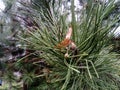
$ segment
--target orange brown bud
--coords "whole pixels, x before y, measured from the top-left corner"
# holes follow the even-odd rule
[[[59,49],[66,48],[71,42],[71,40],[69,39],[65,39],[62,41],[56,46],[54,47]]]

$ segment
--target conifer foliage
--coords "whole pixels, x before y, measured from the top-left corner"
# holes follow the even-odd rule
[[[114,18],[111,18],[109,14],[115,9],[115,0],[108,0],[108,2],[100,2],[96,0],[87,0],[87,3],[84,5],[82,10],[76,13],[74,6],[74,0],[71,0],[71,4],[70,11],[72,18],[71,22],[67,22],[67,15],[62,13],[62,16],[59,12],[60,9],[52,9],[53,6],[51,4],[49,9],[50,13],[45,13],[41,10],[35,12],[36,16],[33,18],[39,26],[34,30],[27,30],[27,32],[17,37],[19,37],[22,43],[26,44],[26,48],[35,51],[18,60],[15,64],[15,68],[22,72],[22,79],[28,90],[120,90],[120,62],[118,57],[119,55],[112,51],[112,45],[108,44],[111,39],[111,35],[110,35],[114,25],[119,21],[119,14],[114,15]],[[77,14],[79,16],[79,20],[75,18]],[[41,14],[36,14],[38,12]],[[57,5],[58,3],[53,4]],[[60,6],[60,1],[59,4]]]

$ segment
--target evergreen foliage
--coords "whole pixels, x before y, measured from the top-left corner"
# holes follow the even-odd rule
[[[113,47],[110,41],[113,35],[111,31],[119,25],[116,25],[117,22],[118,24],[120,15],[115,12],[111,19],[111,15],[116,9],[115,0],[108,0],[108,2],[104,2],[102,3],[96,0],[85,0],[85,3],[81,0],[83,7],[83,9],[79,11],[76,11],[74,5],[74,0],[69,0],[69,3],[71,3],[70,10],[72,20],[68,23],[68,14],[66,9],[64,14],[60,12],[62,4],[67,5],[66,2],[63,0],[43,0],[43,2],[38,0],[32,0],[32,6],[26,6],[26,8],[20,8],[23,12],[29,18],[19,17],[25,21],[26,27],[22,34],[18,36],[21,45],[26,45],[25,55],[15,59],[12,63],[8,61],[7,63],[1,62],[2,69],[4,65],[4,79],[10,83],[9,89],[16,90],[21,90],[21,86],[15,86],[11,84],[17,80],[13,74],[14,71],[18,71],[22,73],[21,79],[23,86],[24,90],[120,90],[120,67],[119,54],[113,52]],[[72,31],[72,35],[69,36],[66,41],[66,37],[71,27]],[[5,11],[8,13],[11,7],[11,3]],[[22,22],[16,21],[20,24]],[[22,16],[21,12],[18,13]],[[80,16],[77,18],[76,20],[76,16]],[[26,5],[23,3],[19,3],[21,4]],[[25,11],[28,10],[26,13]]]
[[[111,37],[109,34],[113,28],[113,24],[114,26],[118,21],[119,15],[115,15],[115,17],[110,19],[109,14],[115,9],[114,0],[109,1],[108,3],[104,3],[94,2],[94,0],[88,0],[86,5],[81,15],[80,21],[77,21],[75,18],[76,13],[74,11],[74,0],[71,0],[71,7],[72,19],[71,24],[66,23],[66,16],[64,15],[60,15],[56,18],[52,9],[51,9],[50,18],[46,17],[48,15],[44,15],[44,12],[40,11],[41,16],[37,17],[36,17],[39,22],[39,28],[36,30],[31,31],[27,30],[27,35],[19,36],[19,37],[23,42],[27,44],[27,48],[34,50],[36,50],[36,52],[31,54],[37,55],[35,57],[39,58],[39,60],[34,62],[30,63],[23,64],[26,57],[23,59],[21,59],[16,62],[18,69],[22,69],[23,75],[23,79],[28,86],[28,90],[119,90],[120,88],[120,81],[119,72],[120,68],[118,54],[111,52],[112,46],[108,44]],[[72,50],[68,47],[62,48],[56,48],[56,47],[59,43],[65,39],[65,36],[70,26],[71,28],[72,26],[73,31],[71,40],[73,41],[77,48],[76,48]],[[39,71],[35,75],[36,67]],[[32,57],[28,59],[27,59],[29,63],[29,60],[33,58]],[[67,57],[65,56],[66,54],[67,52]]]

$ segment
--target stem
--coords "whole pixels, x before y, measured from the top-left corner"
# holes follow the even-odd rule
[[[72,19],[72,23],[73,35],[73,41],[75,41],[75,26],[76,28],[75,24],[76,26],[75,14],[74,7],[75,9],[74,4],[74,0],[71,0],[71,7]]]

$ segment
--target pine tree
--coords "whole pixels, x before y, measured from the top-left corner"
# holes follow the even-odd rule
[[[28,33],[27,36],[24,37],[24,35],[23,36],[19,36],[21,38],[21,40],[25,41],[28,46],[27,48],[33,49],[32,50],[36,50],[35,53],[32,53],[35,57],[27,57],[28,59],[26,60],[29,63],[25,64],[25,66],[23,64],[25,60],[25,59],[21,59],[16,63],[19,68],[23,67],[23,73],[25,73],[25,76],[23,76],[23,78],[28,87],[28,90],[119,90],[120,89],[119,84],[120,84],[119,79],[119,60],[117,55],[115,52],[111,52],[112,49],[112,46],[108,44],[112,37],[111,37],[110,33],[112,30],[113,29],[113,25],[115,25],[119,20],[119,15],[117,13],[114,18],[110,18],[109,14],[115,9],[115,3],[114,3],[114,0],[110,1],[106,3],[95,2],[94,0],[88,0],[82,11],[80,20],[79,21],[76,20],[76,13],[75,13],[74,0],[71,0],[71,7],[72,20],[71,23],[66,22],[67,20],[66,20],[67,15],[66,14],[63,14],[62,15],[58,12],[59,14],[56,14],[60,16],[55,17],[56,16],[53,10],[51,9],[52,13],[50,13],[50,18],[46,17],[47,16],[46,14],[44,15],[44,12],[42,10],[40,10],[41,15],[43,15],[40,17],[36,17],[39,22],[40,28],[35,31],[28,31]],[[29,62],[31,59],[34,59],[33,62]],[[40,59],[34,59],[36,57]],[[53,20],[51,21],[51,19]],[[25,73],[25,71],[27,72]]]
[[[36,4],[37,0],[33,0],[32,5],[27,7],[32,12],[28,15],[33,23],[32,24],[35,28],[30,29],[26,28],[26,31],[22,34],[17,36],[21,40],[21,44],[26,44],[26,55],[14,62],[9,64],[10,72],[6,72],[7,79],[10,83],[14,80],[13,71],[20,71],[22,75],[21,78],[23,82],[23,86],[24,90],[120,90],[119,63],[119,59],[118,54],[112,51],[113,46],[109,44],[112,36],[110,32],[113,30],[113,26],[118,27],[115,25],[119,20],[119,14],[117,13],[114,14],[114,17],[111,18],[110,14],[116,9],[115,5],[114,0],[109,0],[107,3],[95,2],[97,0],[86,0],[85,4],[83,5],[83,9],[76,11],[74,5],[74,0],[70,0],[71,6],[65,8],[64,13],[61,13],[61,8],[62,4],[67,5],[67,1],[59,1],[52,0],[54,1],[47,0],[43,1],[44,5],[40,7],[41,4]],[[68,22],[67,18],[70,12],[72,20]],[[45,1],[46,2],[50,2],[46,5]],[[77,20],[76,16],[79,16]],[[38,3],[42,3],[41,1]]]

